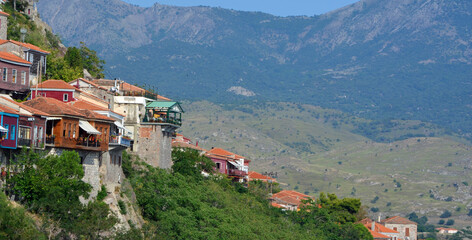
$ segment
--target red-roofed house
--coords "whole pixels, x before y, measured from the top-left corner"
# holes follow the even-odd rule
[[[68,102],[75,101],[77,98],[78,93],[76,88],[70,85],[62,80],[47,80],[31,87],[31,99],[35,99],[38,95],[39,96],[50,98],[53,98],[66,103]]]
[[[205,155],[211,159],[216,165],[216,170],[221,173],[229,176],[241,182],[248,181],[248,167],[250,160],[244,157],[220,148],[213,148],[208,151]]]
[[[44,148],[45,138],[46,118],[50,115],[46,113],[17,102],[13,100],[8,96],[2,96],[0,99],[0,105],[8,107],[14,109],[19,112],[18,140],[18,147],[25,147]]]
[[[207,152],[208,151],[193,144],[193,143],[190,139],[186,137],[181,134],[176,134],[176,137],[172,139],[172,148],[187,148],[196,150],[203,153]]]
[[[111,106],[113,106],[114,102],[114,93],[112,92],[107,88],[99,85],[93,82],[86,79],[80,78],[67,83],[79,89],[83,92],[85,92],[94,96],[105,102]]]
[[[25,43],[12,40],[0,40],[0,51],[7,52],[15,55],[31,63],[31,67],[29,69],[29,79],[27,79],[30,85],[35,85],[38,81],[39,71],[44,75],[46,74],[46,69],[47,65],[46,63],[47,55],[51,54],[49,52],[29,43]]]
[[[381,223],[386,227],[394,230],[399,232],[400,234],[400,239],[407,240],[417,240],[417,223],[409,220],[405,218],[399,216],[395,216],[390,218],[382,220],[381,219]]]
[[[19,116],[19,111],[3,105],[0,105],[0,133],[1,131],[0,138],[0,148],[7,149],[16,149],[18,145],[17,144],[17,136]]]
[[[400,240],[400,232],[397,231],[386,227],[383,225],[374,221],[369,218],[366,218],[358,222],[358,223],[362,224],[367,228],[369,229],[375,240],[380,239],[396,240]]]
[[[299,209],[302,205],[302,200],[314,199],[311,196],[300,193],[295,191],[289,190],[283,190],[279,192],[272,195],[269,199],[271,202],[272,206],[276,205],[276,207],[282,208],[286,210],[294,211],[298,211]]]
[[[0,52],[0,89],[2,93],[11,94],[20,97],[20,98],[26,96],[29,88],[29,74],[31,63],[21,58],[9,53],[5,52]]]

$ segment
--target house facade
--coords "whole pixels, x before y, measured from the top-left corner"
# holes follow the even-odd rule
[[[303,200],[306,200],[313,199],[311,196],[294,191],[290,190],[283,190],[279,192],[272,195],[269,199],[271,203],[271,205],[275,207],[280,208],[291,211],[297,211],[304,205]]]
[[[248,182],[248,172],[250,160],[244,157],[220,148],[213,148],[208,151],[205,155],[211,159],[216,165],[216,171],[227,175],[237,181],[242,182]]]
[[[47,67],[47,56],[51,53],[49,52],[29,43],[25,43],[12,40],[0,40],[0,51],[7,52],[23,59],[31,63],[31,67],[29,69],[29,76],[28,81],[30,86],[38,83],[39,77],[39,73],[45,76]]]
[[[389,218],[380,221],[386,227],[394,230],[399,232],[400,233],[399,237],[400,239],[409,240],[417,240],[417,223],[409,220],[405,218],[399,216],[396,216]]]
[[[9,53],[5,52],[0,52],[0,93],[6,94],[10,94],[21,97],[25,97],[30,87],[29,82],[29,72],[31,63],[21,58]]]

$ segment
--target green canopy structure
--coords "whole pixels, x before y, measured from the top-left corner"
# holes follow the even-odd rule
[[[156,101],[146,104],[146,113],[143,121],[146,122],[167,123],[181,126],[182,121],[181,117],[184,112],[182,108],[178,102]]]

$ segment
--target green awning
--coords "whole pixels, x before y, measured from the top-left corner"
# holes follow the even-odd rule
[[[155,101],[147,104],[146,108],[149,109],[154,109],[160,111],[167,111],[179,113],[183,113],[184,112],[179,103],[177,102],[171,102],[159,101]]]

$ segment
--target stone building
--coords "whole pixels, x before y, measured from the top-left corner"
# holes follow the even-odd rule
[[[400,234],[399,238],[401,239],[408,240],[417,240],[417,223],[409,220],[405,218],[397,216],[393,216],[395,217],[388,218],[380,221],[386,227],[394,230],[399,232]]]

